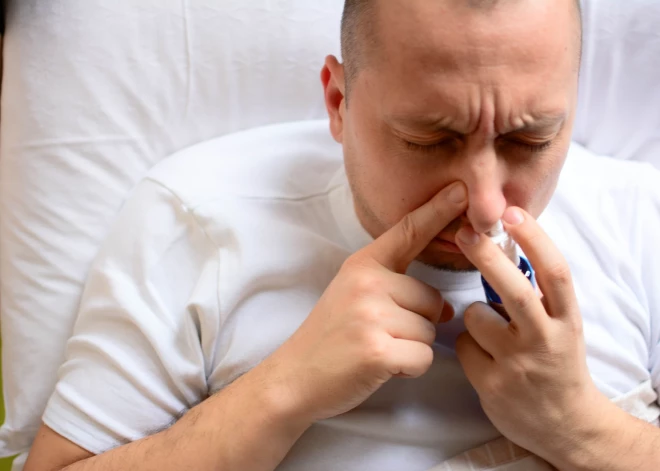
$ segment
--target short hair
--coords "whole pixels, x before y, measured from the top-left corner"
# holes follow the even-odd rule
[[[374,4],[372,0],[345,0],[341,24],[341,50],[345,73],[345,78],[346,96],[348,96],[350,86],[358,75],[363,57],[364,42],[373,42],[373,8]]]
[[[345,73],[345,94],[348,99],[350,87],[364,65],[365,57],[365,51],[376,42],[373,17],[374,0],[345,0],[341,24],[341,49]],[[578,65],[581,61],[582,49],[582,12],[580,0],[574,1],[579,22],[579,50]],[[490,6],[499,0],[466,0],[472,7]]]

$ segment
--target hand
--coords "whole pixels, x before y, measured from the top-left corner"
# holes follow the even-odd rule
[[[467,202],[466,189],[462,183],[456,183],[444,189],[430,201],[410,214],[372,243],[347,259],[306,320],[290,339],[267,360],[270,381],[285,383],[289,403],[295,405],[298,416],[304,416],[311,422],[342,414],[358,406],[394,376],[417,378],[427,371],[433,360],[432,344],[436,335],[436,324],[453,318],[453,309],[434,288],[404,274],[411,263],[442,229],[466,210]]]
[[[477,268],[500,296],[511,320],[510,324],[486,304],[477,303],[466,310],[464,319],[467,330],[457,341],[457,354],[467,376],[479,395],[483,410],[502,434],[517,444],[552,462],[560,454],[568,453],[580,439],[579,434],[583,432],[601,411],[610,406],[609,401],[596,390],[587,367],[581,317],[568,264],[549,238],[530,215],[516,208],[509,208],[505,214],[505,228],[524,251],[535,269],[539,286],[545,297],[541,299],[532,285],[510,260],[486,236],[476,234],[471,228],[462,228],[457,237],[457,243],[466,256]]]

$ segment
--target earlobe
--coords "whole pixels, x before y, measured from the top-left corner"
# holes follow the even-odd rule
[[[330,121],[330,130],[335,140],[340,143],[342,142],[343,128],[343,122],[345,111],[345,92],[344,69],[343,65],[339,63],[336,57],[332,56],[327,56],[324,67],[321,73],[321,78],[324,89],[324,95],[326,107]]]

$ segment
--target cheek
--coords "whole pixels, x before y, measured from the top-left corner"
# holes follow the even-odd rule
[[[409,165],[401,164],[404,160],[401,156],[387,152],[387,149],[378,149],[378,145],[371,149],[365,149],[357,154],[351,172],[363,198],[373,213],[388,227],[399,221],[403,216],[422,204],[432,196],[432,186],[426,181],[427,177],[417,172]]]
[[[422,162],[416,161],[404,147],[394,140],[393,136],[389,135],[373,124],[361,124],[353,127],[350,137],[345,144],[345,157],[346,169],[356,194],[373,214],[385,225],[389,227],[400,220],[406,214],[430,199],[437,190],[437,183],[423,167]],[[373,123],[375,120],[359,120],[360,123]]]
[[[508,180],[504,187],[504,194],[507,200],[507,205],[521,207],[535,217],[539,216],[547,206],[555,190],[565,159],[562,149],[556,153],[544,157],[543,160],[533,165],[517,166],[510,172]]]

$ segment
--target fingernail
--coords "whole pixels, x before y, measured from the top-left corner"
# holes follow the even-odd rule
[[[461,183],[456,183],[450,191],[448,195],[449,202],[458,203],[462,203],[467,198],[465,186]]]
[[[506,223],[510,225],[515,226],[519,225],[524,222],[524,216],[520,210],[512,207],[507,209],[503,215],[503,219]]]
[[[473,246],[480,242],[480,236],[472,229],[468,227],[464,227],[458,232],[457,237],[461,243],[467,246]]]

